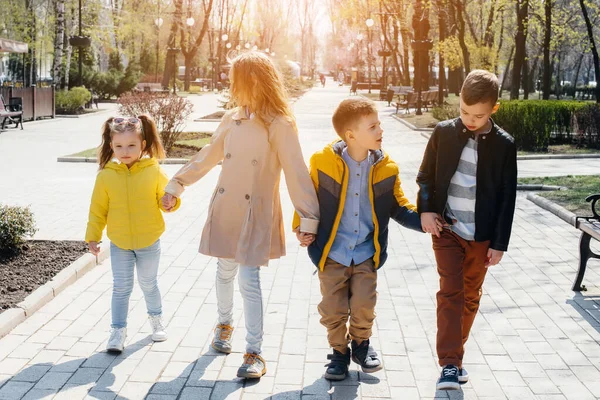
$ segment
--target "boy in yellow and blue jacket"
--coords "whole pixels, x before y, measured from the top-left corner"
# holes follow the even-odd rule
[[[381,361],[369,341],[372,332],[377,294],[377,269],[383,265],[387,258],[388,223],[390,218],[409,228],[422,232],[420,220],[415,206],[406,199],[400,184],[398,165],[381,149],[383,133],[374,101],[362,98],[351,98],[341,102],[334,113],[332,120],[335,129],[341,140],[334,142],[312,156],[310,162],[310,174],[316,189],[319,200],[321,218],[316,238],[306,238],[306,234],[297,234],[301,243],[308,246],[309,257],[318,268],[322,298],[318,307],[322,324],[327,328],[329,344],[333,349],[325,375],[328,380],[342,380],[347,376],[350,359],[361,366],[363,372],[371,373],[382,369]],[[300,225],[297,215],[293,227]],[[347,348],[351,340],[351,349]]]

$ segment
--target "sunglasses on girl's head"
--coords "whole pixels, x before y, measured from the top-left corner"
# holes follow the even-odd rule
[[[116,117],[111,121],[110,125],[110,129],[114,131],[121,132],[132,129],[141,129],[141,120],[135,117],[126,118],[120,117]]]

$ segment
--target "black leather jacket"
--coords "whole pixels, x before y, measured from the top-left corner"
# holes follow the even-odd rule
[[[476,181],[475,230],[475,241],[490,241],[490,248],[501,251],[507,251],[515,207],[517,175],[516,148],[513,137],[504,131],[491,120],[493,126],[491,132],[478,138],[478,157]],[[450,182],[457,168],[462,151],[472,133],[464,126],[460,118],[441,122],[436,127],[428,143],[417,178],[419,189],[417,200],[418,213],[434,212],[444,216]]]

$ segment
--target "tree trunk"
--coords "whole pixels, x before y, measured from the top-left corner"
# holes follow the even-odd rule
[[[521,78],[521,72],[525,63],[526,51],[526,30],[528,11],[528,4],[529,0],[517,0],[516,4],[517,18],[517,31],[515,39],[515,54],[514,58],[510,97],[511,100],[519,98],[519,93]]]
[[[168,88],[173,74],[177,78],[177,51],[175,50],[177,46],[177,37],[181,24],[183,0],[175,0],[174,2],[175,10],[173,15],[173,19],[168,40],[168,46],[167,55],[165,58],[165,64],[162,85],[163,88]]]
[[[585,0],[580,0],[580,4],[585,21],[591,46],[592,55],[593,57],[595,77],[597,83],[595,89],[596,103],[600,104],[600,81],[600,63],[600,59],[597,48],[595,43],[593,31],[593,27],[589,17],[587,8],[585,4]]]
[[[573,81],[574,95],[574,100],[576,95],[577,89],[577,83],[579,79],[580,72],[584,57],[584,54],[581,54],[578,61],[576,70],[575,77]]]
[[[464,8],[463,0],[453,0],[455,7],[456,13],[456,17],[458,24],[458,38],[462,52],[463,56],[463,62],[466,75],[471,71],[470,62],[470,54],[467,46],[465,40],[465,24],[463,12]]]
[[[529,84],[529,62],[527,57],[527,53],[526,52],[523,64],[522,77],[522,85],[524,93],[524,100],[527,100],[529,97],[529,89],[530,91]]]
[[[67,27],[65,31],[64,50],[66,52],[65,69],[64,78],[61,84],[61,89],[68,89],[69,85],[70,73],[70,69],[73,47],[69,44],[68,40],[68,36],[74,34],[75,24],[74,20],[75,16],[75,12],[73,6],[71,9],[71,23]]]
[[[205,35],[208,30],[208,26],[213,4],[213,0],[208,0],[208,5],[204,5],[204,17],[201,29],[193,44],[192,42],[187,50],[184,45],[184,37],[182,33],[182,52],[184,56],[185,69],[184,84],[184,90],[189,92],[190,84],[191,66]],[[213,46],[212,45],[211,37],[209,37],[209,47]],[[209,53],[212,54],[212,47]],[[239,34],[239,28],[238,30],[238,36]]]
[[[560,51],[557,55],[556,72],[555,88],[555,92],[557,100],[560,99],[561,89],[560,81],[561,63],[561,56]]]
[[[443,56],[442,52],[439,52],[438,65],[439,69],[438,74],[439,82],[438,99],[438,103],[441,107],[444,101],[444,92],[446,85],[445,65]],[[439,38],[439,42],[443,42],[446,38],[446,23],[445,19],[446,7],[445,0],[438,0],[438,20]]]
[[[63,52],[65,25],[65,4],[64,0],[56,0],[55,6],[56,20],[56,33],[54,43],[54,57],[52,71],[53,80],[55,85],[60,85],[62,76]]]
[[[410,44],[410,37],[409,33],[403,24],[401,31],[402,40],[403,44],[403,54],[404,52],[403,59],[403,86],[410,86],[411,84],[409,64]]]
[[[506,84],[508,73],[509,75],[511,60],[512,62],[512,60],[515,47],[514,44],[511,48],[509,56],[506,67],[504,71],[503,77],[500,89],[499,97],[502,97],[502,92],[504,89]]]
[[[543,94],[542,98],[547,101],[550,97],[551,83],[550,52],[551,34],[552,3],[552,0],[544,0],[545,18],[545,29],[543,49],[543,75],[542,90]]]

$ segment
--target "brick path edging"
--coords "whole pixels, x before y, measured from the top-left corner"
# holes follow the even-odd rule
[[[540,207],[552,213],[571,225],[571,226],[576,227],[576,214],[575,214],[563,207],[553,202],[534,193],[530,193],[525,197],[529,200]]]
[[[66,288],[102,262],[110,255],[110,248],[108,243],[102,245],[101,251],[97,257],[89,253],[83,255],[58,273],[50,280],[35,290],[22,301],[14,308],[9,309],[0,314],[0,338],[2,338],[18,325],[50,301]]]

